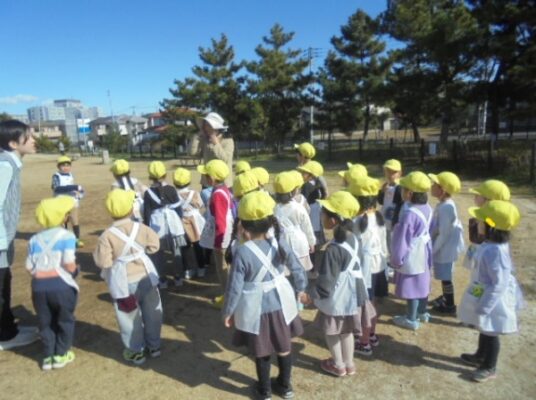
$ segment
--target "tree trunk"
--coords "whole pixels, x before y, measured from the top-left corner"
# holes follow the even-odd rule
[[[370,106],[368,103],[365,110],[364,128],[363,135],[363,139],[366,140],[368,133],[369,126],[370,120]]]
[[[419,142],[421,138],[420,139],[420,134],[418,126],[413,120],[411,123],[411,125],[412,129],[414,138],[414,142],[417,143]]]
[[[328,160],[332,161],[332,129],[330,128],[328,132]]]

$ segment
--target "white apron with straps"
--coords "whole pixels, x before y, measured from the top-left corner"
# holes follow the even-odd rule
[[[403,264],[397,271],[402,274],[409,275],[415,275],[424,273],[427,267],[427,263],[426,250],[427,244],[431,241],[431,237],[429,233],[429,229],[431,220],[431,213],[428,220],[420,210],[413,206],[407,208],[406,212],[415,214],[424,224],[424,228],[421,234],[412,241],[409,252]]]
[[[281,231],[281,239],[288,243],[290,247],[298,258],[309,256],[309,246],[307,237],[300,227],[293,223],[288,216],[289,212],[283,211],[281,206],[277,205],[274,211],[275,217],[277,218]],[[296,202],[292,200],[285,206],[290,208],[290,213],[294,213],[297,207],[302,207]]]
[[[121,299],[130,296],[128,285],[127,268],[128,263],[139,259],[143,262],[144,266],[153,286],[158,285],[158,274],[154,265],[145,252],[145,250],[135,240],[139,231],[140,223],[134,223],[132,230],[129,236],[114,226],[108,230],[126,244],[120,256],[116,259],[111,268],[104,268],[101,272],[101,276],[106,282],[109,288],[110,294],[113,299]]]
[[[372,279],[373,269],[378,268],[375,264],[380,264],[378,273],[385,269],[386,259],[387,255],[383,251],[380,237],[378,235],[378,231],[377,227],[369,226],[367,230],[359,236],[361,269],[366,287],[370,289],[372,286]]]
[[[236,328],[242,331],[258,335],[260,330],[260,322],[262,311],[262,304],[263,294],[272,290],[276,290],[280,300],[285,322],[288,326],[297,316],[298,312],[294,290],[286,277],[272,264],[272,257],[274,253],[278,251],[277,243],[274,240],[267,256],[265,255],[259,247],[252,241],[248,241],[244,245],[253,252],[253,253],[262,264],[262,266],[253,281],[245,282],[240,299],[234,313],[234,321]],[[267,274],[271,274],[273,279],[269,281],[263,281]]]
[[[195,191],[187,189],[182,189],[178,191],[180,200],[179,204],[183,211],[183,216],[193,218],[194,224],[194,228],[198,236],[200,236],[204,228],[205,224],[205,218],[201,214],[199,210],[191,205],[191,203],[195,194]],[[188,192],[187,198],[182,198],[181,194]]]
[[[202,231],[199,243],[201,247],[209,249],[213,249],[214,247],[216,233],[215,220],[210,210],[207,210],[205,223],[203,231]],[[222,248],[226,248],[230,245],[234,220],[232,215],[231,206],[231,199],[228,193],[222,189],[219,188],[212,192],[211,198],[214,194],[218,192],[224,195],[228,202],[228,209],[226,217],[226,231],[222,243]],[[208,204],[210,205],[211,199]]]
[[[332,294],[328,298],[320,299],[316,299],[314,303],[317,308],[325,314],[331,316],[349,316],[354,315],[358,312],[357,295],[357,290],[356,279],[363,279],[363,275],[360,269],[355,270],[356,266],[360,268],[359,256],[358,254],[359,246],[356,238],[356,245],[353,249],[347,242],[341,243],[343,244],[332,242],[347,251],[352,256],[345,270],[341,271]]]
[[[137,179],[131,177],[130,180],[127,177],[123,176],[118,180],[111,186],[126,190],[133,190],[136,194],[133,207],[133,214],[134,218],[138,221],[142,221],[144,203],[143,198],[143,194],[137,190],[136,186],[138,183]]]
[[[179,216],[173,208],[176,204],[174,205],[166,205],[152,211],[150,218],[150,227],[158,234],[159,238],[163,238],[170,234],[173,237],[181,236],[185,234],[184,228],[181,220]],[[147,191],[152,199],[159,205],[162,205],[162,201],[150,187]]]
[[[60,229],[52,238],[48,243],[44,243],[39,236],[35,237],[37,242],[41,248],[42,251],[34,257],[32,257],[33,269],[30,271],[33,275],[37,272],[38,266],[49,266],[50,260],[50,253],[53,249],[57,242],[65,235],[66,231]],[[79,291],[79,287],[72,275],[72,274],[63,268],[58,264],[53,266],[53,268],[58,274],[61,279],[68,285]]]
[[[517,316],[517,312],[522,302],[522,295],[517,281],[514,276],[510,274],[507,287],[495,306],[489,314],[481,315],[476,312],[482,298],[487,290],[486,286],[478,281],[478,270],[482,256],[486,248],[486,244],[481,244],[475,254],[476,272],[471,278],[474,278],[464,293],[462,300],[458,309],[458,317],[462,323],[474,327],[482,332],[492,332],[500,334],[504,334],[513,333],[518,331]],[[501,246],[509,246],[506,243]]]

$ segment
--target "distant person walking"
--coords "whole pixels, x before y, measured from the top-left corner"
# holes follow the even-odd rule
[[[65,153],[65,146],[63,142],[59,141],[58,145],[58,149],[61,155],[64,155]]]
[[[199,154],[203,160],[203,165],[205,165],[210,161],[216,159],[224,161],[229,166],[229,171],[233,170],[232,166],[234,149],[234,140],[226,133],[228,127],[224,125],[224,119],[218,113],[212,112],[196,122],[201,132],[191,140],[190,155],[194,156]],[[233,186],[232,173],[225,179],[225,185],[229,188]],[[202,184],[203,188],[208,186],[206,181],[202,179]]]

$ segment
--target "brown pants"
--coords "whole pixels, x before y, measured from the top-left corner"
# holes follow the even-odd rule
[[[212,251],[213,257],[213,261],[215,265],[219,281],[223,292],[225,292],[227,284],[229,273],[230,267],[225,260],[225,253],[226,249],[215,249]]]

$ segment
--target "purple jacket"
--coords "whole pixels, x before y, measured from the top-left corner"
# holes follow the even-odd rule
[[[391,265],[395,270],[395,275],[394,279],[396,286],[395,295],[403,299],[418,299],[425,298],[430,294],[431,280],[431,275],[430,268],[432,265],[432,242],[430,241],[426,248],[426,253],[428,267],[423,274],[409,275],[402,274],[396,271],[404,262],[409,253],[412,240],[421,235],[424,229],[430,229],[430,227],[426,227],[424,223],[415,213],[409,212],[404,212],[400,217],[399,221],[395,226],[392,233],[391,244]],[[432,209],[428,204],[422,205],[418,205],[412,204],[411,207],[417,207],[424,215],[428,219],[432,213]]]

